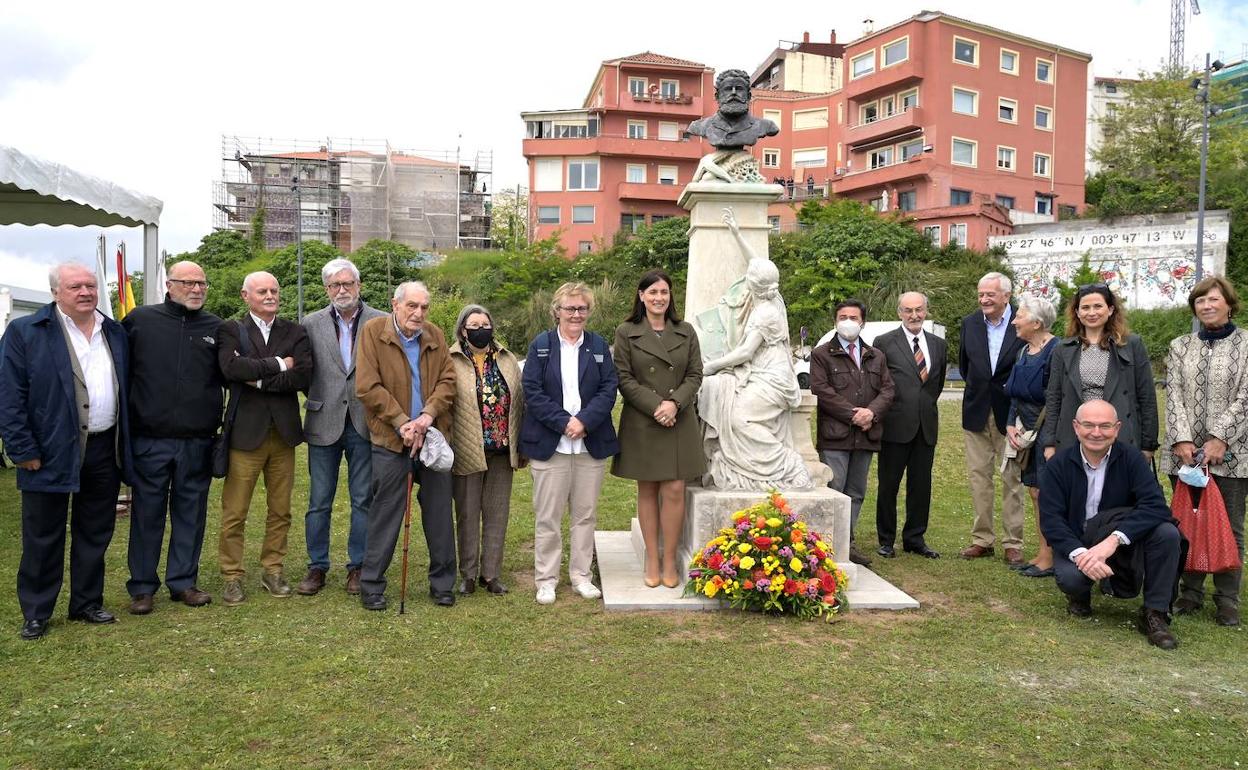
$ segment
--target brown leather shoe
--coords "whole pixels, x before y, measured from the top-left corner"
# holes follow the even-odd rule
[[[1229,603],[1222,603],[1217,605],[1215,616],[1215,624],[1227,627],[1235,627],[1240,625],[1240,617],[1238,607]]]
[[[1027,566],[1023,556],[1022,550],[1018,548],[1004,548],[1004,559],[1007,565],[1012,569],[1021,569]]]
[[[968,560],[992,556],[994,553],[994,548],[991,546],[983,546],[976,544],[971,545],[960,552],[961,558]]]
[[[298,584],[295,590],[299,594],[305,596],[311,596],[319,593],[325,585],[326,571],[322,569],[313,567],[309,569],[306,575]]]
[[[146,615],[153,611],[153,594],[140,594],[133,597],[129,607],[129,613],[133,615]]]
[[[200,607],[205,606],[211,603],[212,599],[211,595],[193,586],[183,591],[171,594],[172,601],[181,602],[190,607]]]
[[[348,569],[346,584],[346,593],[350,595],[359,595],[361,591],[360,581],[361,579],[361,572],[360,568]]]
[[[1178,645],[1178,641],[1170,629],[1166,613],[1158,610],[1141,608],[1138,625],[1140,632],[1146,636],[1150,644],[1166,650],[1174,649]]]

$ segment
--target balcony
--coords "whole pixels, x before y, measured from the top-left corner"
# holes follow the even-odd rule
[[[704,98],[681,94],[672,97],[668,97],[657,94],[638,94],[626,93],[621,95],[620,104],[620,109],[637,111],[651,114],[690,117],[703,117]]]
[[[523,140],[522,153],[526,157],[569,156],[618,156],[684,160],[698,160],[711,149],[700,139],[672,141],[653,139],[634,139],[618,135],[601,135],[596,137],[582,138],[544,138]]]
[[[617,195],[620,200],[635,200],[676,203],[684,185],[649,183],[636,183],[620,182],[617,188]]]
[[[834,191],[838,194],[847,194],[865,189],[930,175],[935,165],[935,160],[931,154],[925,153],[911,159],[872,169],[856,170],[833,178]]]
[[[852,148],[891,137],[923,130],[923,110],[920,106],[899,113],[849,127],[846,133],[846,143]]]
[[[909,60],[848,82],[844,88],[843,95],[848,100],[858,102],[867,101],[897,90],[916,84],[924,78],[924,68],[921,60],[912,56]]]

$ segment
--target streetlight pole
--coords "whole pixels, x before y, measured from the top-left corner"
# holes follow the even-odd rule
[[[302,218],[301,191],[298,172],[294,178],[293,190],[296,196],[296,210],[295,215],[296,219],[297,249],[297,283],[298,291],[297,320],[301,322],[303,317],[304,303],[303,268],[302,235]]]
[[[1207,52],[1205,67],[1202,77],[1194,79],[1192,85],[1197,91],[1196,100],[1201,103],[1202,117],[1202,124],[1198,200],[1198,214],[1196,232],[1195,279],[1197,283],[1203,279],[1204,225],[1206,202],[1209,126],[1210,117],[1221,112],[1221,108],[1210,104],[1210,93],[1211,73],[1220,70],[1225,65],[1219,60],[1211,60],[1211,56]],[[1193,317],[1193,332],[1199,331],[1199,321]]]

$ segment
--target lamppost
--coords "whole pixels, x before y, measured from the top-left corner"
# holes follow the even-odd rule
[[[1198,195],[1198,215],[1196,237],[1196,281],[1199,282],[1203,276],[1203,243],[1208,155],[1209,119],[1221,112],[1221,108],[1210,103],[1210,83],[1211,73],[1221,70],[1225,64],[1219,60],[1211,60],[1210,54],[1206,54],[1206,62],[1203,76],[1193,79],[1191,86],[1196,90],[1196,100],[1202,104],[1202,125],[1199,186]]]
[[[296,197],[296,228],[297,240],[296,244],[297,250],[297,287],[298,291],[297,320],[301,322],[303,317],[304,303],[303,274],[302,231],[302,219],[301,190],[297,171],[294,177],[292,189]]]

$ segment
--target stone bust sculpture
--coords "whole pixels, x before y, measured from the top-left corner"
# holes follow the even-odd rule
[[[694,121],[688,127],[684,135],[704,137],[717,151],[702,158],[693,177],[694,182],[708,177],[725,182],[763,182],[755,159],[743,149],[754,144],[764,137],[777,135],[780,128],[772,121],[755,117],[748,112],[751,93],[749,75],[739,68],[722,71],[716,78],[715,93],[719,108],[717,114]]]

